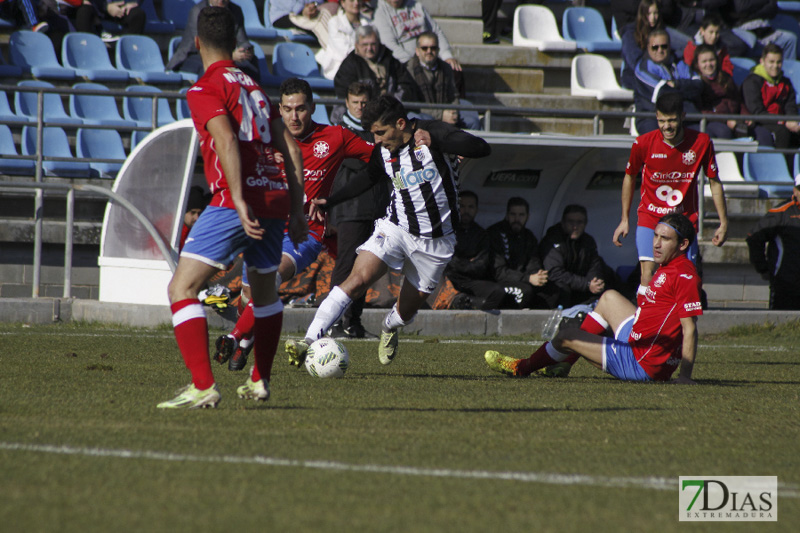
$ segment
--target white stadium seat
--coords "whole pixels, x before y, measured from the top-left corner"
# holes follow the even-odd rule
[[[575,42],[563,39],[560,33],[554,16],[551,10],[546,7],[535,5],[519,5],[514,12],[513,31],[513,46],[534,47],[541,51],[573,51],[577,49]]]
[[[716,157],[718,168],[718,174],[721,181],[735,181],[744,184],[746,181],[742,174],[737,161],[736,154],[732,152],[717,152]],[[734,184],[724,184],[725,193],[729,195],[733,194],[738,197],[758,197],[758,187],[738,186]],[[707,183],[704,187],[704,195],[707,199],[711,197],[710,187]]]
[[[594,97],[602,101],[608,100],[629,102],[633,100],[633,91],[621,87],[617,81],[612,65],[606,57],[594,54],[581,54],[573,58],[571,68],[571,95],[576,96],[585,96]]]

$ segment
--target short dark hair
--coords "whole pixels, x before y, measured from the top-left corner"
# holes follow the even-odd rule
[[[682,115],[684,111],[683,98],[679,92],[667,92],[660,95],[656,102],[656,111],[666,115]]]
[[[722,27],[723,23],[721,17],[713,13],[709,14],[706,14],[701,21],[700,26],[702,29],[706,29],[707,27],[712,26]]]
[[[362,125],[365,130],[369,131],[374,123],[380,123],[384,125],[393,125],[400,119],[408,120],[405,108],[399,100],[391,95],[385,94],[367,103],[362,114]]]
[[[217,50],[230,53],[236,48],[236,38],[234,17],[229,9],[220,7],[208,6],[202,9],[198,17],[197,26],[197,35],[204,45]]]
[[[309,104],[313,102],[313,95],[312,90],[308,82],[305,80],[297,78],[286,78],[281,84],[279,90],[281,97],[285,95],[288,96],[294,94],[304,94]]]
[[[587,210],[584,206],[577,204],[570,204],[565,207],[562,214],[562,220],[568,215],[574,213],[579,213],[583,215],[588,222],[588,214]]]
[[[438,47],[439,43],[439,39],[435,32],[430,31],[426,31],[418,35],[416,39],[416,46],[419,46],[419,43],[421,39],[426,38],[431,38],[435,40]]]
[[[693,225],[689,219],[685,215],[677,213],[673,213],[663,216],[658,222],[668,225],[677,233],[679,240],[688,239],[690,245],[693,243],[696,237],[696,233]]]
[[[348,85],[347,90],[347,95],[360,96],[366,94],[371,101],[372,97],[372,87],[369,85],[360,81],[354,81]]]
[[[781,47],[774,43],[769,43],[764,46],[761,56],[761,59],[764,59],[770,53],[774,54],[778,54],[782,57],[784,56],[784,52]]]
[[[510,211],[511,207],[518,206],[524,206],[527,214],[530,212],[530,207],[528,201],[521,197],[510,197],[507,203],[506,214]]]
[[[479,200],[477,194],[472,191],[468,190],[463,190],[459,191],[459,197],[467,198],[465,197],[473,198],[476,204],[476,206],[479,205]]]

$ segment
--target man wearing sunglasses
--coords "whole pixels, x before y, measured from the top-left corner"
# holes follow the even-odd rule
[[[682,61],[676,62],[670,47],[670,37],[666,31],[658,29],[649,33],[646,53],[635,67],[634,101],[637,112],[655,112],[655,103],[660,95],[675,91],[682,95],[686,113],[698,113],[696,102],[702,93],[703,85],[699,75],[693,73],[690,67]],[[636,129],[640,135],[658,129],[658,123],[654,117],[636,118]]]
[[[452,67],[439,57],[439,40],[434,32],[426,32],[418,35],[415,54],[406,65],[407,69],[420,89],[421,101],[443,104],[448,103],[459,103]],[[427,109],[422,111],[438,120],[459,126],[459,115],[457,110]]]

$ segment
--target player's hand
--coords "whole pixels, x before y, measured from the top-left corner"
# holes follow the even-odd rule
[[[415,144],[418,146],[431,146],[431,138],[430,133],[426,130],[420,129],[416,129],[414,136]]]
[[[718,247],[722,246],[726,242],[727,236],[727,226],[720,225],[715,232],[714,236],[711,243]]]
[[[603,279],[598,278],[594,277],[589,284],[589,289],[592,294],[598,294],[604,291],[605,287],[605,283]]]
[[[687,377],[679,376],[679,377],[668,382],[671,384],[686,385],[698,385],[698,383],[693,380],[692,379]]]
[[[290,214],[288,226],[288,234],[292,242],[296,245],[298,245],[305,241],[308,237],[308,225],[305,216],[301,213],[294,213]]]
[[[529,276],[529,283],[534,286],[539,287],[543,286],[547,283],[548,279],[548,272],[540,269],[538,272]]]
[[[445,60],[452,68],[455,71],[462,71],[462,67],[460,63],[455,57]]]
[[[260,224],[258,220],[253,214],[252,209],[248,205],[242,202],[235,207],[246,235],[256,240],[261,240],[263,237],[264,229],[260,227]]]
[[[618,247],[622,246],[621,238],[627,237],[629,230],[629,226],[628,222],[622,221],[615,230],[612,239],[614,244]]]
[[[325,218],[325,207],[327,204],[327,199],[323,198],[316,198],[312,199],[309,205],[309,218],[312,220],[316,220],[320,222],[324,222]]]

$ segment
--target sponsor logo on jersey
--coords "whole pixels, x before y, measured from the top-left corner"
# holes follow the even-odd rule
[[[684,274],[680,274],[680,277],[685,279],[690,280],[693,278],[693,275]]]
[[[414,157],[420,162],[423,162],[425,155],[423,149],[424,148],[420,146],[414,148],[413,153]]]
[[[631,333],[631,338],[632,338],[637,341],[641,339],[642,335],[641,333],[637,333],[633,331]]]
[[[680,172],[675,171],[671,172],[654,172],[650,177],[651,181],[659,183],[663,183],[685,181],[690,181],[694,179],[695,174],[691,172]]]
[[[431,182],[440,176],[437,170],[433,168],[424,168],[420,170],[408,172],[405,168],[401,168],[394,176],[392,179],[395,189],[405,189],[422,184],[424,182]]]
[[[661,273],[657,278],[654,283],[655,287],[661,287],[666,282],[667,278],[666,274],[665,273]]]
[[[671,207],[674,207],[682,203],[683,199],[684,199],[683,194],[680,190],[674,189],[667,185],[662,185],[656,189],[655,193],[657,198]]]
[[[277,181],[264,177],[258,177],[250,176],[246,178],[245,182],[248,187],[258,187],[265,188],[269,190],[285,190],[288,188],[286,183],[282,181]]]
[[[690,312],[697,311],[702,309],[701,303],[699,302],[692,302],[688,303],[684,303],[684,309],[686,312]]]
[[[665,159],[667,158],[667,154],[657,153],[653,153],[655,154],[651,154],[651,158],[656,159]]]
[[[647,208],[648,211],[661,215],[676,213],[682,213],[684,210],[682,204],[674,207],[660,207],[650,203]]]
[[[321,169],[310,169],[306,168],[304,171],[304,178],[308,180],[315,181],[323,179],[326,175],[328,169],[325,168]]]
[[[324,141],[317,141],[313,147],[313,155],[318,158],[324,158],[329,155],[330,151],[330,147],[328,143]]]
[[[683,163],[687,165],[693,165],[697,158],[697,154],[693,150],[689,150],[689,151],[683,153],[682,158]]]

